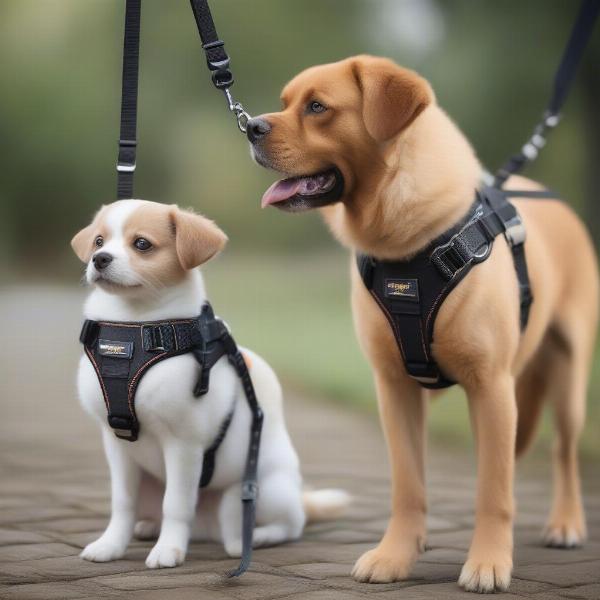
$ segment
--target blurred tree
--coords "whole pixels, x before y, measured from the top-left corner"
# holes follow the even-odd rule
[[[363,52],[387,55],[422,72],[432,82],[440,102],[465,130],[485,164],[494,169],[525,140],[542,109],[579,3],[556,0],[437,0],[221,0],[211,3],[220,34],[226,40],[236,78],[235,93],[253,113],[276,109],[280,87],[301,68]],[[124,0],[4,0],[0,6],[0,82],[0,139],[2,174],[0,189],[0,251],[18,267],[45,268],[45,261],[69,256],[68,240],[100,204],[114,199]],[[218,221],[230,233],[233,250],[290,252],[333,245],[316,215],[293,218],[275,211],[259,211],[259,196],[274,177],[251,164],[244,139],[238,133],[220,95],[212,89],[188,1],[143,0],[140,100],[140,142],[136,190],[139,196],[197,207]],[[593,230],[600,234],[600,213],[595,202],[599,188],[600,127],[599,36],[597,31],[560,125],[537,163],[527,172],[563,193],[586,217]]]

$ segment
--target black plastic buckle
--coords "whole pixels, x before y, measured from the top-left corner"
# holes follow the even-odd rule
[[[108,415],[107,419],[109,425],[113,430],[116,436],[120,439],[132,442],[138,440],[139,426],[137,422],[129,419]]]
[[[202,46],[206,54],[207,65],[212,74],[212,80],[214,85],[219,89],[225,89],[230,87],[234,82],[233,74],[231,72],[229,68],[230,64],[230,60],[224,49],[224,42],[219,40],[205,44]],[[217,52],[220,56],[218,60],[210,59],[211,50],[222,48],[221,52]]]
[[[526,228],[519,214],[518,214],[504,224],[505,228],[505,236],[511,248],[521,245],[525,242],[527,235]]]
[[[450,244],[435,249],[430,258],[431,261],[442,274],[442,275],[448,279],[452,279],[458,271],[460,271],[469,262],[465,258],[454,245]]]
[[[142,337],[144,344],[144,349],[149,352],[164,351],[168,351],[174,349],[166,342],[167,337],[165,333],[166,328],[170,328],[175,346],[177,345],[176,334],[174,326],[169,323],[168,324],[152,325],[142,325]]]
[[[117,165],[117,172],[132,172],[136,170],[135,150],[137,146],[137,140],[131,140],[119,139],[119,151]]]
[[[99,329],[99,324],[95,321],[87,319],[84,322],[80,333],[79,340],[84,346],[90,345],[94,342],[97,336]]]

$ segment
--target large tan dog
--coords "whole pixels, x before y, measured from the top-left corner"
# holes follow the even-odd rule
[[[517,279],[508,244],[499,237],[488,260],[473,269],[444,302],[435,324],[433,353],[441,369],[466,390],[477,444],[479,471],[475,530],[467,560],[458,581],[466,590],[485,592],[508,588],[512,570],[514,457],[528,447],[542,406],[547,400],[554,408],[556,435],[554,500],[545,535],[546,544],[563,547],[579,546],[586,534],[579,482],[576,445],[584,422],[586,389],[597,324],[598,294],[597,264],[588,234],[572,210],[559,200],[522,199],[515,202],[527,226],[526,252],[535,300],[526,332],[520,333]],[[481,165],[463,134],[436,103],[431,87],[422,77],[385,59],[361,56],[303,71],[282,92],[283,111],[251,119],[248,134],[256,161],[287,176],[266,191],[263,202],[292,212],[319,207],[334,236],[349,248],[384,260],[409,258],[467,213],[480,182]],[[352,260],[352,302],[357,336],[374,372],[381,419],[389,449],[392,474],[392,516],[379,546],[359,557],[352,574],[360,582],[389,582],[407,577],[426,540],[426,499],[424,479],[425,423],[429,393],[407,375],[390,326],[360,278]],[[539,184],[513,176],[507,188],[537,189]]]

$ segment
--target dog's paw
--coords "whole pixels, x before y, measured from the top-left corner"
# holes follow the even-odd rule
[[[242,553],[242,539],[235,539],[233,540],[229,540],[224,542],[224,547],[226,552],[228,556],[233,558],[237,558],[241,557]]]
[[[463,567],[458,582],[461,587],[470,592],[487,593],[492,593],[496,591],[506,591],[510,585],[512,568],[512,560],[505,561],[479,560],[470,557]]]
[[[576,548],[582,546],[586,539],[586,531],[585,527],[580,520],[574,520],[564,519],[562,523],[554,520],[547,525],[543,533],[543,541],[546,546],[550,547],[568,549]]]
[[[134,535],[136,539],[143,540],[148,540],[157,539],[160,532],[160,526],[158,522],[151,520],[140,520],[135,524],[134,531]]]
[[[86,560],[94,562],[106,562],[119,559],[124,555],[125,550],[122,546],[100,538],[94,542],[87,545],[84,550],[80,553],[80,557]]]
[[[149,554],[145,562],[146,566],[151,569],[162,568],[171,568],[183,564],[185,557],[185,550],[175,546],[158,542],[153,548]]]
[[[408,551],[404,548],[395,548],[385,549],[379,546],[363,554],[356,563],[352,571],[352,576],[356,581],[372,583],[389,583],[407,578],[418,555],[416,548],[413,552]]]

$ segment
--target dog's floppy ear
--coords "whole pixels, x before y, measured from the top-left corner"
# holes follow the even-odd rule
[[[204,263],[222,250],[228,239],[225,233],[212,221],[191,211],[181,209],[174,206],[170,214],[175,233],[176,252],[181,266],[187,270],[192,269]]]
[[[82,262],[87,263],[92,255],[93,251],[92,243],[95,229],[95,222],[89,225],[77,233],[71,240],[71,246],[77,256]]]
[[[392,138],[412,123],[417,116],[434,100],[433,92],[428,82],[413,71],[398,66],[388,59],[365,56],[358,56],[351,61],[352,70],[362,94],[362,108],[364,124],[368,132],[375,140],[383,142]]]

